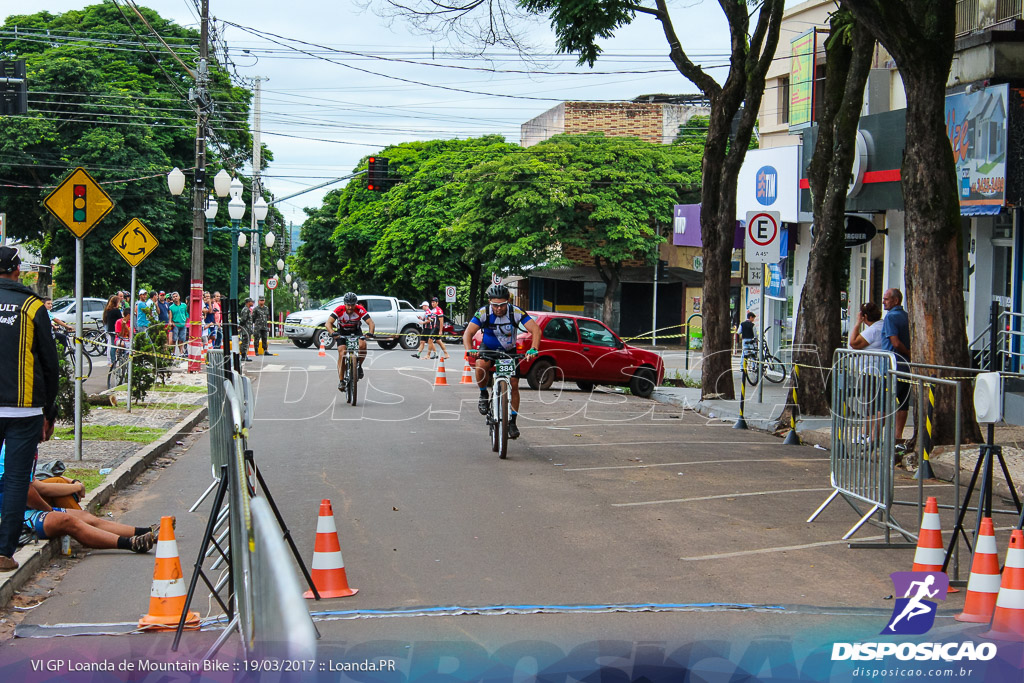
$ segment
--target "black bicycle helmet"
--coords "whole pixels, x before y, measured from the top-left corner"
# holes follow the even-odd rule
[[[508,287],[502,284],[493,284],[486,290],[486,297],[489,299],[510,299],[510,293]]]
[[[358,298],[356,294],[352,292],[346,292],[343,297],[343,301],[345,305],[357,305]]]

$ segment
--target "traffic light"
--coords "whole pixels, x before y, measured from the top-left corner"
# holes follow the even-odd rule
[[[370,157],[368,161],[368,176],[367,189],[373,191],[386,191],[389,189],[388,176],[388,158],[378,157]]]
[[[87,218],[86,205],[86,185],[82,184],[75,184],[73,187],[73,209],[72,220],[75,222],[86,222]]]
[[[0,78],[4,79],[0,84],[0,115],[23,115],[28,112],[27,99],[27,82],[25,60],[0,61]]]
[[[660,281],[666,279],[667,273],[668,261],[659,259],[657,265],[657,270],[656,279]]]

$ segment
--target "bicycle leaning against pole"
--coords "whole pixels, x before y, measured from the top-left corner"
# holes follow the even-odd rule
[[[772,328],[769,325],[759,339],[749,340],[754,343],[744,342],[743,351],[743,357],[746,361],[743,366],[742,374],[745,381],[752,386],[757,386],[763,371],[764,378],[773,383],[782,383],[786,378],[788,373],[782,361],[771,352],[766,340],[767,333]],[[758,344],[760,342],[761,358],[759,358]]]

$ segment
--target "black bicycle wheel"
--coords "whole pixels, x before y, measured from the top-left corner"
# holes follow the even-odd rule
[[[765,379],[773,383],[781,383],[787,378],[787,372],[785,366],[779,359],[773,356],[766,356],[765,361]]]
[[[93,365],[91,356],[85,351],[84,345],[83,344],[82,363],[82,381],[85,382],[91,375]],[[72,354],[72,361],[74,361],[74,354]]]
[[[760,378],[760,365],[756,358],[748,357],[743,360],[743,379],[751,386],[756,386]]]
[[[357,402],[358,388],[358,364],[354,354],[350,354],[348,364],[348,368],[350,395],[350,402],[352,406],[356,406]]]
[[[92,356],[99,357],[105,354],[106,350],[106,333],[99,331],[92,331],[87,334],[84,339],[84,348],[85,352]]]
[[[502,382],[503,386],[498,399],[498,407],[499,419],[496,428],[498,435],[498,448],[499,458],[506,459],[507,455],[509,415],[509,398],[506,392],[507,385]]]
[[[499,418],[499,412],[496,404],[500,384],[496,383],[492,390],[493,393],[491,401],[490,412],[488,416],[488,422],[490,431],[492,452],[499,452],[499,433],[500,429]]]

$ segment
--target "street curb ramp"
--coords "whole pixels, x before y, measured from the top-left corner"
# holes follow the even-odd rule
[[[101,486],[88,493],[81,502],[82,508],[93,513],[112,498],[114,494],[124,489],[135,481],[154,461],[172,448],[177,440],[189,433],[207,416],[207,406],[202,406],[191,413],[183,420],[172,427],[161,437],[143,448],[108,475]],[[0,574],[0,607],[5,607],[17,591],[32,579],[36,573],[60,551],[60,538],[44,542],[36,541],[17,550],[14,556],[20,566],[12,572]]]

